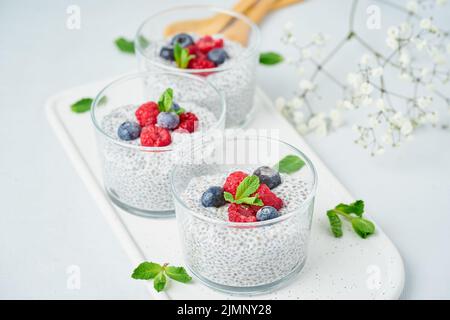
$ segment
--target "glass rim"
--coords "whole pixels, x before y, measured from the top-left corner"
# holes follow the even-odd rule
[[[205,132],[210,132],[217,129],[222,121],[225,121],[226,109],[226,100],[224,94],[219,91],[216,87],[209,82],[196,76],[174,72],[158,71],[145,71],[143,72],[133,73],[122,76],[110,82],[97,93],[91,105],[90,115],[95,128],[100,134],[112,142],[123,147],[135,150],[144,151],[161,152],[174,150],[173,146],[155,147],[144,146],[131,144],[125,141],[121,141],[111,136],[105,132],[97,120],[95,113],[95,111],[99,106],[100,101],[107,91],[116,85],[134,79],[146,76],[147,75],[170,75],[187,78],[202,82],[213,89],[219,97],[222,107],[221,113],[215,124]]]
[[[243,60],[257,53],[261,39],[260,31],[258,26],[246,16],[240,13],[230,10],[225,9],[212,5],[179,5],[158,12],[150,16],[143,21],[136,32],[134,42],[136,50],[136,54],[139,53],[151,63],[162,69],[169,70],[177,70],[177,72],[189,74],[195,74],[209,72],[218,72],[228,70],[235,68],[237,64],[233,64],[230,66],[220,66],[212,68],[202,69],[182,69],[169,65],[164,64],[157,61],[151,57],[149,57],[141,46],[139,40],[144,26],[153,19],[163,14],[174,11],[186,9],[204,9],[232,16],[246,23],[256,35],[256,41],[249,47],[245,47],[243,54],[238,58]]]
[[[300,150],[289,143],[285,142],[281,140],[265,136],[250,136],[238,137],[232,136],[225,139],[240,139],[245,138],[258,139],[262,138],[268,141],[273,141],[286,146],[299,154],[311,170],[313,177],[313,182],[312,187],[305,200],[301,205],[294,210],[288,212],[276,218],[264,221],[250,222],[234,222],[214,219],[205,216],[193,211],[192,209],[188,207],[175,190],[175,185],[174,181],[175,177],[175,171],[176,164],[170,173],[170,179],[171,189],[174,200],[181,204],[188,212],[190,216],[197,218],[206,222],[227,227],[261,227],[279,223],[288,219],[311,203],[317,192],[317,171],[311,160]],[[192,151],[195,152],[199,147]]]

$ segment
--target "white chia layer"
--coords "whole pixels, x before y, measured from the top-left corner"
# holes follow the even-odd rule
[[[184,207],[177,208],[177,216],[184,246],[188,265],[198,274],[211,281],[218,284],[235,287],[250,287],[270,284],[287,276],[306,260],[307,244],[309,236],[312,206],[301,207],[310,191],[306,183],[297,176],[282,175],[282,184],[272,191],[284,201],[284,206],[280,211],[281,215],[291,212],[295,213],[284,221],[259,227],[231,227],[218,223],[208,222],[189,214]],[[190,181],[186,190],[181,196],[184,202],[192,211],[218,221],[228,221],[227,205],[220,208],[204,208],[200,202],[201,195],[208,187],[216,185],[222,186],[227,175],[223,174],[196,177]]]
[[[253,101],[255,85],[255,71],[257,63],[257,56],[241,59],[245,48],[239,43],[224,39],[224,49],[227,53],[229,57],[220,67],[229,69],[210,74],[204,78],[226,95],[227,106],[226,127],[237,127],[244,124],[253,107]],[[169,61],[161,58],[159,54],[162,47],[167,45],[170,41],[170,39],[158,42],[154,41],[146,48],[146,55],[151,57],[152,62],[145,60],[150,58],[140,57],[143,67],[147,70],[162,70],[155,63],[171,66],[176,68],[175,62]],[[181,85],[181,91],[187,90]],[[193,35],[194,39],[199,38]]]
[[[183,103],[183,107],[186,111],[195,113],[199,120],[198,129],[192,134],[187,133],[171,132],[172,142],[169,146],[174,150],[153,152],[124,147],[104,139],[101,151],[104,166],[104,183],[109,192],[124,204],[141,210],[158,211],[165,211],[174,210],[169,181],[169,173],[176,160],[176,154],[177,147],[181,146],[189,141],[198,137],[217,123],[215,115],[207,109],[188,103]],[[117,133],[118,126],[126,121],[136,121],[134,113],[138,106],[129,105],[117,108],[103,118],[101,125],[106,134],[119,140]],[[127,142],[134,145],[140,145],[140,138]]]

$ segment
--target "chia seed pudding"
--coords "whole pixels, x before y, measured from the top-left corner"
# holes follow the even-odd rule
[[[145,21],[137,32],[136,42],[136,53],[140,69],[153,71],[170,70],[197,75],[206,79],[225,95],[227,104],[226,127],[239,127],[245,124],[250,119],[253,108],[255,88],[255,72],[258,61],[259,32],[256,26],[240,15],[217,9],[199,6],[190,8],[170,9],[155,15]],[[166,37],[161,35],[167,34],[165,29],[169,21],[188,19],[191,14],[197,18],[202,15],[217,14],[229,15],[238,20],[245,19],[241,22],[248,25],[250,31],[247,43],[242,44],[229,38],[226,33],[212,33],[208,35],[201,34],[188,30]],[[195,58],[183,67],[179,64],[172,51],[180,35],[186,35],[194,41],[184,41],[185,38],[178,42],[182,47],[187,49]],[[205,49],[202,45],[205,39],[220,41],[220,45]],[[217,49],[222,51],[222,56],[227,58],[210,57],[208,50]],[[202,72],[198,69],[205,69],[208,71]],[[200,46],[200,50],[195,49]],[[184,84],[180,84],[181,89]]]
[[[203,80],[193,76],[167,73],[137,73],[114,81],[99,93],[94,101],[91,114],[97,134],[105,189],[113,202],[128,212],[144,216],[163,217],[173,214],[174,207],[170,189],[169,174],[174,165],[196,141],[205,141],[213,133],[224,129],[225,106],[223,98],[216,89]],[[190,83],[191,91],[183,92],[170,85],[181,77]],[[203,92],[205,99],[198,98],[198,92]]]
[[[259,293],[266,292],[278,286],[301,270],[306,260],[311,225],[316,179],[312,164],[308,161],[308,166],[296,173],[276,173],[278,181],[269,188],[270,182],[257,170],[262,168],[271,175],[274,170],[266,166],[242,165],[236,166],[209,164],[193,165],[189,167],[175,167],[172,176],[172,191],[175,195],[175,209],[186,263],[193,273],[208,285],[219,290],[235,293]],[[259,181],[251,195],[244,195],[255,202],[231,202],[238,200],[241,186],[248,185],[253,178]],[[261,215],[267,209],[276,215],[270,216]],[[254,196],[263,201],[257,206],[245,203],[257,203]],[[225,196],[228,191],[233,193],[234,201]],[[221,199],[220,192],[225,195]]]

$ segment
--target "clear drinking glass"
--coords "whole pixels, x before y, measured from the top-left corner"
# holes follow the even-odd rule
[[[172,171],[171,182],[175,205],[176,216],[186,265],[194,275],[207,285],[215,289],[231,293],[253,294],[268,292],[286,283],[303,268],[306,260],[317,182],[316,170],[310,160],[298,149],[284,142],[269,138],[245,136],[243,137],[226,137],[204,145],[195,150],[196,159],[190,163],[177,164]],[[223,217],[217,218],[218,209],[202,208],[199,199],[207,186],[199,182],[198,178],[215,180],[216,184],[223,183],[230,172],[240,170],[249,173],[253,172],[257,167],[275,164],[286,155],[295,155],[301,158],[305,164],[300,170],[290,175],[282,174],[282,184],[277,188],[285,188],[283,192],[286,211],[276,219],[246,223],[229,221]]]
[[[125,76],[109,84],[97,94],[92,106],[91,116],[95,128],[103,172],[104,186],[108,195],[115,204],[127,211],[138,215],[154,217],[165,217],[173,214],[173,203],[170,190],[169,173],[180,154],[180,148],[213,132],[224,129],[226,106],[224,96],[210,84],[200,78],[189,75],[164,72],[145,72]],[[187,133],[178,134],[176,141],[172,132],[172,143],[164,147],[147,147],[139,145],[139,138],[131,142],[120,140],[117,135],[117,130],[121,123],[134,116],[134,110],[144,102],[157,101],[165,89],[169,87],[173,89],[175,101],[182,107],[191,106],[198,108],[199,126],[198,130],[191,134]],[[181,87],[177,85],[181,80],[190,85]],[[209,116],[202,119],[204,113]]]
[[[258,27],[246,17],[238,13],[205,5],[196,6],[179,6],[157,13],[146,19],[138,29],[135,40],[136,55],[139,63],[140,70],[163,70],[174,71],[193,75],[202,76],[219,90],[224,93],[227,101],[226,127],[241,127],[250,119],[254,104],[255,82],[255,70],[258,63],[260,35]],[[173,23],[185,20],[213,18],[218,16],[222,18],[232,18],[229,28],[222,33],[210,34],[211,36],[224,39],[224,48],[230,57],[225,63],[214,68],[200,70],[196,69],[181,69],[176,67],[175,63],[162,59],[159,55],[161,47],[168,44],[173,34],[165,35],[166,27]],[[186,27],[182,32],[190,34],[195,38],[205,35],[206,30],[198,31],[196,27]],[[244,33],[246,34],[246,41],[237,41]]]

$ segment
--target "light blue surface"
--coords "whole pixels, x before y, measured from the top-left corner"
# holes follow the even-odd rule
[[[149,298],[141,283],[129,279],[131,264],[78,177],[46,121],[43,106],[47,97],[64,89],[127,72],[136,67],[135,58],[119,53],[114,47],[113,40],[120,35],[132,37],[140,21],[156,11],[185,1],[94,1],[22,1],[2,0],[0,4],[0,99],[0,190],[2,205],[0,216],[0,298]],[[353,133],[349,127],[345,127],[325,138],[307,136],[308,142],[354,196],[365,200],[369,211],[396,245],[404,259],[406,270],[405,298],[450,298],[450,161],[450,133],[436,130],[421,130],[411,142],[378,158],[372,158],[353,144]],[[345,30],[350,1],[312,0],[306,4],[280,11],[267,18],[262,26],[262,49],[286,52],[278,40],[285,20],[294,20],[299,36],[308,36],[320,29],[331,35],[333,42]],[[296,87],[295,74],[286,66],[259,69],[258,84],[273,98],[290,93]],[[66,29],[67,5],[78,4],[81,9],[81,30]],[[80,266],[82,288],[73,291],[67,288],[67,268],[72,265]],[[396,11],[382,7],[382,27],[390,20],[396,22]],[[361,26],[367,5],[374,2],[364,0],[356,18]],[[348,70],[354,62],[343,58],[336,70]],[[448,7],[440,12],[440,17],[447,17],[446,28],[450,30],[450,12]],[[196,1],[230,7],[233,1]],[[367,36],[380,38],[379,31],[370,31]]]

